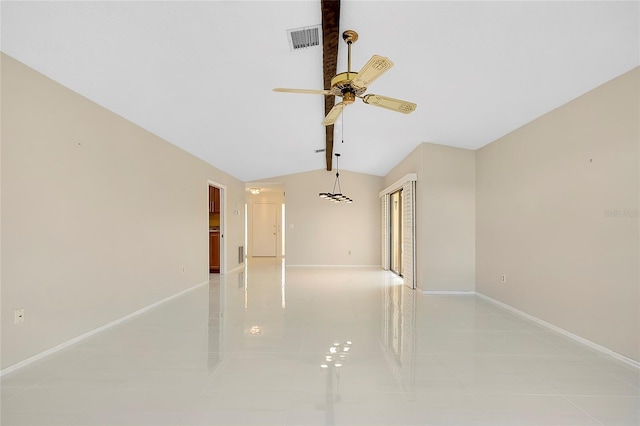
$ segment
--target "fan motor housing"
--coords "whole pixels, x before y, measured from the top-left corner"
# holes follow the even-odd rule
[[[355,96],[358,96],[362,94],[366,91],[366,87],[362,88],[358,87],[352,85],[352,80],[356,78],[358,74],[357,72],[343,72],[333,77],[331,81],[331,86],[330,90],[333,95],[343,97],[343,102],[347,104],[355,102]]]

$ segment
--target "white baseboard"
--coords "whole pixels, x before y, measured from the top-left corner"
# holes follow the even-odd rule
[[[492,298],[481,293],[475,292],[476,295],[482,299],[486,300],[520,316],[525,318],[554,331],[593,349],[613,357],[633,367],[640,369],[640,362],[634,360],[595,343],[545,321],[517,309],[509,305]]]
[[[121,318],[71,339],[54,347],[0,370],[0,377],[17,370],[34,362],[63,349],[68,347],[85,339],[124,322],[169,301],[185,294],[209,283],[208,280],[204,282],[187,289],[147,306]]]
[[[476,293],[473,291],[440,291],[422,290],[422,293],[426,295],[473,295]]]
[[[316,267],[319,268],[373,268],[380,269],[380,265],[334,265],[316,264],[318,265],[312,264],[288,264],[285,266],[289,267],[312,268]]]
[[[228,271],[225,271],[224,275],[231,274],[229,273],[234,273],[238,271],[244,270],[246,264],[242,263],[240,264],[234,268]]]

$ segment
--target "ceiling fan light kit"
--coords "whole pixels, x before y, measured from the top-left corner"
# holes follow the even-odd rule
[[[338,153],[335,154],[336,158],[336,179],[334,183],[333,192],[323,192],[319,193],[319,197],[325,199],[332,201],[336,203],[352,203],[353,201],[352,199],[341,193],[341,188],[339,178],[339,163],[338,165],[340,154]],[[335,191],[337,186],[337,192]]]
[[[331,126],[340,116],[345,107],[355,102],[355,98],[360,98],[364,103],[407,114],[412,112],[418,107],[415,103],[373,94],[363,95],[370,84],[391,68],[394,64],[387,58],[375,54],[359,72],[351,72],[351,46],[358,38],[358,34],[352,30],[346,30],[342,36],[348,47],[348,72],[339,73],[332,78],[330,88],[325,90],[275,88],[274,91],[278,92],[312,94],[318,94],[326,96],[336,96],[341,97],[342,101],[338,103],[331,109],[322,122],[323,126]]]

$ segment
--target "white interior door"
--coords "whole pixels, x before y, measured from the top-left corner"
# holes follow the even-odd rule
[[[252,255],[259,257],[275,257],[277,253],[277,205],[273,203],[265,203],[263,204],[253,204],[252,225],[252,240],[253,246]]]

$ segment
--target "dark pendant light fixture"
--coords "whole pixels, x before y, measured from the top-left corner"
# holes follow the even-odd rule
[[[341,188],[339,178],[339,160],[340,154],[335,152],[336,160],[336,179],[334,183],[333,192],[331,193],[319,193],[319,197],[338,203],[342,202],[345,203],[352,203],[353,201],[352,199],[346,196],[341,193]],[[335,191],[337,186],[337,192]]]

